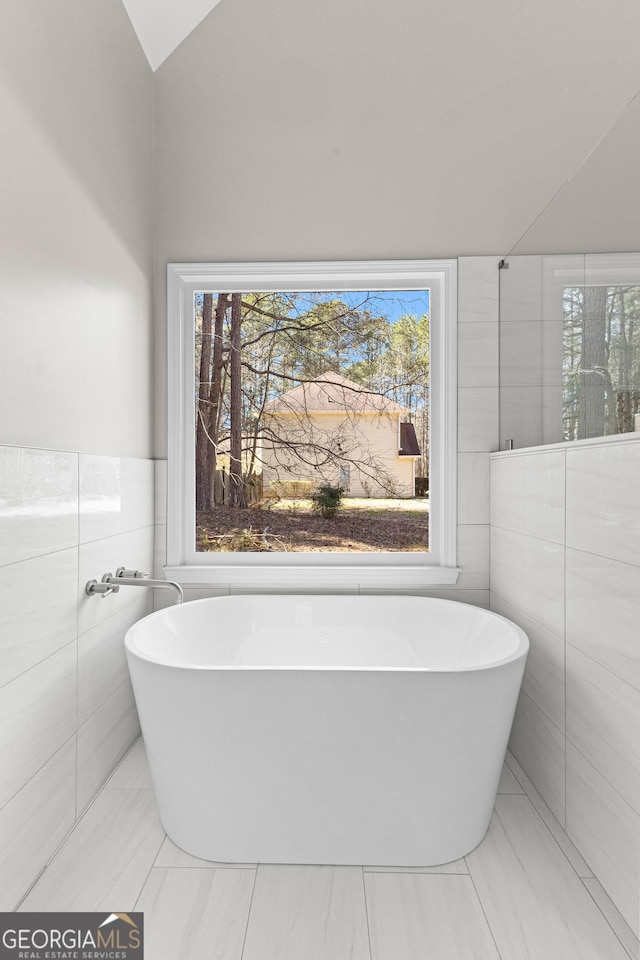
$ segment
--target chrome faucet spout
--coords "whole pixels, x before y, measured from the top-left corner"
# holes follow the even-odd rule
[[[158,579],[152,579],[144,572],[119,567],[114,577],[110,572],[104,575],[101,582],[91,580],[86,584],[85,591],[88,596],[100,595],[104,598],[112,592],[117,592],[121,586],[131,586],[146,587],[156,589],[170,589],[174,591],[176,604],[183,604],[184,597],[182,588],[177,582]]]
[[[182,603],[184,598],[182,587],[177,583],[173,581],[153,579],[146,577],[133,577],[116,576],[108,578],[105,582],[114,586],[138,586],[162,589],[173,589],[176,595],[176,603]]]

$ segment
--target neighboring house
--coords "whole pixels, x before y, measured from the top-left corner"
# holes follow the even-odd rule
[[[415,484],[415,464],[420,452],[413,424],[401,422],[407,411],[397,403],[333,372],[327,372],[311,382],[302,384],[265,404],[262,421],[261,452],[264,490],[296,481],[313,486],[325,482],[344,487],[350,497],[413,497]]]

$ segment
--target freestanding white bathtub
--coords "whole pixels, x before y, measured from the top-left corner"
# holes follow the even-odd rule
[[[146,616],[126,632],[126,651],[161,819],[170,838],[185,851],[204,859],[231,862],[406,865],[434,865],[457,859],[472,850],[483,838],[489,824],[528,649],[528,639],[521,629],[498,615],[473,606],[431,598],[375,596],[258,596],[207,598]]]

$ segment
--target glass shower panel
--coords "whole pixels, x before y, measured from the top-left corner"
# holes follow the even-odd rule
[[[500,448],[505,449],[511,440],[516,448],[540,445],[562,441],[564,437],[563,391],[564,381],[563,356],[564,307],[563,300],[565,285],[583,288],[585,279],[585,255],[534,256],[510,257],[506,268],[500,269]]]
[[[640,408],[640,253],[511,257],[500,273],[500,445],[503,450],[512,439],[514,448],[630,432],[635,429]]]
[[[582,288],[565,288],[564,338],[565,342],[564,438],[570,440],[632,432],[635,428],[635,419],[640,409],[640,254],[593,254],[585,256],[585,282]]]

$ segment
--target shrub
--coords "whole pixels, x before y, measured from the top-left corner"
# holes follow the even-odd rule
[[[312,504],[312,510],[317,513],[326,518],[334,517],[337,511],[342,505],[342,499],[345,488],[338,486],[332,486],[329,484],[322,484],[310,497]]]

